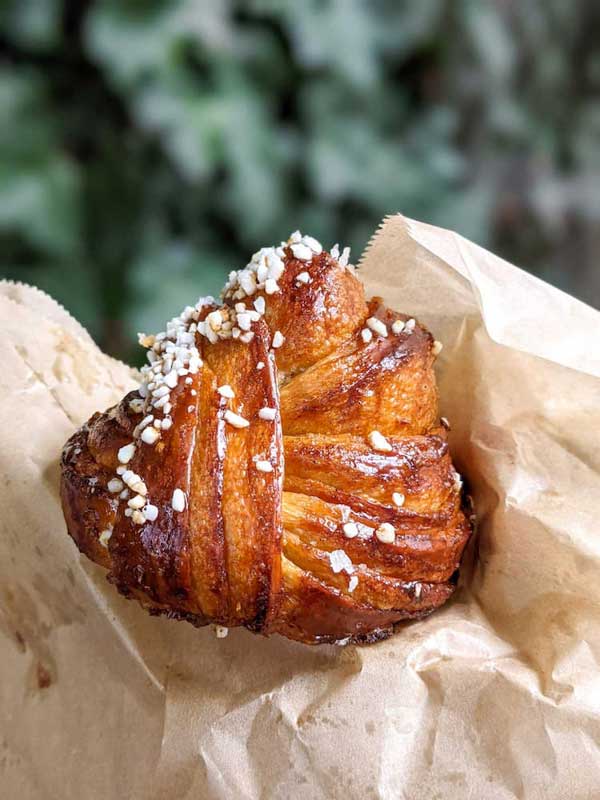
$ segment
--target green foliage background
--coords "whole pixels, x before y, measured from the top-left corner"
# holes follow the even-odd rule
[[[254,249],[279,240],[297,226],[330,244],[350,244],[357,257],[384,213],[396,211],[457,230],[594,305],[600,306],[600,4],[594,0],[569,3],[558,0],[292,0],[4,0],[0,6],[0,275],[36,284],[51,293],[88,327],[103,347],[122,358],[131,358],[134,332],[161,328],[166,319],[199,294],[218,291],[226,271],[243,266]]]

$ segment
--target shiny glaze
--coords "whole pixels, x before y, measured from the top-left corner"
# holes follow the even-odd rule
[[[63,454],[61,495],[68,531],[84,554],[111,571],[109,578],[125,595],[137,598],[149,611],[202,624],[213,622],[228,626],[242,625],[265,634],[276,632],[304,642],[375,641],[392,633],[395,623],[429,614],[452,594],[460,558],[471,531],[450,457],[444,428],[439,427],[431,335],[418,323],[413,332],[391,333],[392,322],[405,317],[386,309],[378,298],[367,303],[356,275],[323,252],[308,265],[288,255],[280,293],[267,298],[266,317],[254,325],[255,337],[248,345],[229,338],[212,345],[197,336],[204,364],[189,384],[180,381],[172,395],[174,423],[155,446],[139,446],[129,467],[144,477],[152,502],[160,508],[157,520],[139,526],[123,515],[126,505],[105,489],[117,466],[117,450],[130,441],[139,417],[129,410],[130,394],[115,408],[95,416],[68,441]],[[347,572],[333,573],[329,553],[343,549],[353,563],[358,585],[350,592]],[[360,332],[370,314],[388,324],[389,336],[363,343]],[[365,535],[386,521],[394,526],[397,536],[391,545]],[[389,452],[375,452],[366,438],[374,428],[385,434],[393,449]],[[236,430],[222,419],[226,407],[250,420],[250,427]],[[172,511],[171,498],[176,486],[189,498],[184,512]],[[360,537],[346,538],[342,524],[351,521],[362,525]],[[260,419],[257,413],[264,405],[280,410],[274,422]],[[286,338],[279,351],[269,350],[273,331],[280,330]],[[258,472],[252,457],[270,459],[274,472]],[[235,391],[235,400],[223,399],[215,389],[227,382]],[[294,280],[299,272],[308,269],[313,282],[298,288]],[[106,549],[98,542],[99,533],[111,525],[114,529]],[[393,491],[406,496],[401,508],[392,502]]]

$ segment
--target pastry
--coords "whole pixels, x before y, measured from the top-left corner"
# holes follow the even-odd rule
[[[240,625],[260,634],[278,633],[304,643],[367,643],[389,636],[400,621],[423,617],[444,603],[454,591],[460,559],[472,527],[462,482],[450,459],[446,427],[440,422],[433,364],[441,346],[417,320],[388,309],[379,297],[367,301],[359,278],[337,246],[327,253],[316,239],[296,232],[280,246],[260,249],[244,269],[231,273],[219,303],[209,296],[186,308],[157,336],[140,335],[140,342],[148,351],[140,388],[105,413],[97,413],[66,443],[62,458],[61,499],[69,533],[85,556],[109,570],[108,578],[124,596],[135,598],[152,613],[215,627],[219,636]]]

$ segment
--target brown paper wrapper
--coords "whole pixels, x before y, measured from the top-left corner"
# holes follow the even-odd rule
[[[150,617],[106,583],[104,571],[80,556],[66,533],[58,497],[59,453],[66,438],[96,410],[108,407],[136,384],[134,371],[100,353],[83,328],[47,296],[29,287],[0,283],[1,349],[0,514],[0,781],[4,796],[18,799],[173,798],[406,798],[579,799],[600,797],[600,513],[600,314],[454,234],[397,216],[386,219],[362,258],[360,273],[369,293],[382,295],[390,306],[421,318],[445,345],[437,366],[443,414],[452,421],[451,448],[474,496],[479,522],[477,537],[465,558],[460,588],[450,603],[425,621],[408,624],[391,640],[369,647],[307,647],[276,637],[267,640],[237,629],[219,641],[210,630]]]

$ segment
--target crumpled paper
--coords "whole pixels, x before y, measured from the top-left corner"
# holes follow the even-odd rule
[[[424,621],[408,624],[393,639],[370,647],[308,647],[279,638],[264,639],[238,629],[219,641],[210,630],[149,616],[106,582],[104,571],[81,556],[66,534],[58,497],[59,453],[66,438],[94,412],[116,401],[137,382],[134,371],[102,354],[79,324],[48,297],[30,287],[0,283],[1,370],[0,461],[0,784],[6,797],[71,800],[211,798],[349,798],[582,800],[600,797],[600,314],[452,233],[397,216],[387,217],[368,247],[359,268],[369,294],[382,295],[390,306],[419,317],[445,345],[437,364],[442,413],[452,422],[451,450],[474,498],[480,525],[464,559],[460,588],[450,603]]]

